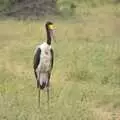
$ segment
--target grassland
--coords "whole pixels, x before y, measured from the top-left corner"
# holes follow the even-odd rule
[[[78,7],[76,10],[76,16],[71,20],[54,19],[55,24],[57,29],[56,32],[56,43],[53,42],[53,46],[55,53],[55,62],[51,82],[50,110],[48,111],[46,101],[46,97],[45,90],[42,94],[41,109],[38,109],[37,104],[37,93],[36,84],[34,76],[32,67],[33,57],[33,53],[36,45],[43,42],[46,38],[45,39],[44,21],[27,21],[5,20],[0,21],[0,80],[0,120],[120,120],[120,46],[120,6],[118,5],[115,6],[111,5],[107,5],[93,8],[84,8],[84,6]]]

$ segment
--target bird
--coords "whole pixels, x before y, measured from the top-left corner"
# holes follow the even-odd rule
[[[53,39],[54,41],[55,27],[53,23],[54,22],[49,21],[48,20],[45,24],[46,33],[47,37],[47,40],[45,41],[41,44],[37,45],[35,50],[34,52],[34,56],[33,63],[34,73],[36,80],[38,91],[38,103],[39,105],[37,106],[40,106],[40,94],[41,90],[47,89],[47,100],[49,105],[49,91],[50,81],[51,73],[53,68],[54,60],[54,51],[51,45],[52,41]]]

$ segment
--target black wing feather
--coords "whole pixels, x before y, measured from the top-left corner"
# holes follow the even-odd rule
[[[40,60],[41,49],[39,47],[36,51],[36,52],[34,56],[33,65],[35,76],[37,78],[36,70],[39,64]]]
[[[54,52],[52,48],[51,47],[50,53],[51,51],[51,70],[52,70],[54,62]]]

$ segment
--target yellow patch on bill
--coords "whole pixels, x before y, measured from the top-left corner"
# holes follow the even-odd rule
[[[54,26],[53,25],[49,25],[49,29],[54,29]]]

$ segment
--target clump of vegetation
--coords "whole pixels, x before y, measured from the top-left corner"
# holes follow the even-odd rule
[[[75,16],[76,14],[77,8],[81,7],[82,7],[82,5],[86,6],[87,7],[94,7],[92,8],[99,6],[111,3],[117,3],[118,5],[119,1],[120,0],[111,1],[113,0],[73,0],[75,1],[69,0],[57,0],[57,1],[55,0],[51,1],[51,4],[50,1],[48,0],[49,4],[47,8],[46,6],[46,9],[48,9],[52,3],[53,4],[55,5],[51,7],[51,10],[47,10],[49,11],[53,11],[52,10],[52,8],[54,8],[57,10],[53,10],[54,12],[58,14],[58,13],[62,13],[60,14],[65,17],[70,16]],[[12,6],[14,8],[13,6],[15,4],[19,2],[21,5],[21,9],[25,9],[22,12],[23,14],[25,11],[25,14],[27,10],[27,12],[30,11],[31,13],[31,15],[36,16],[38,17],[39,15],[39,11],[41,11],[41,8],[39,5],[40,1],[36,1],[36,4],[35,1],[27,1],[26,4],[27,5],[26,9],[22,7],[24,3],[26,1],[24,0],[1,0],[0,3],[0,11],[9,10],[7,11],[11,10]],[[14,9],[13,10],[15,14],[16,11],[16,13],[15,17],[17,15],[16,6],[14,11]],[[42,12],[42,15],[44,15],[46,10],[42,10],[45,12]],[[43,6],[45,7],[46,5],[47,4],[43,5],[45,4],[43,3],[42,7]],[[31,12],[29,9],[28,11],[28,8],[32,8]],[[35,11],[33,14],[32,11],[33,11],[35,10]],[[38,5],[40,8],[40,9],[38,9]],[[19,12],[21,10],[19,9],[18,9]],[[30,7],[28,4],[30,3]],[[32,6],[31,4],[32,2],[33,4]],[[17,7],[19,8],[19,4]],[[81,8],[79,9],[81,12]],[[19,13],[18,14],[22,13],[21,12]],[[28,16],[27,13],[26,16]],[[38,4],[37,6],[35,5]],[[47,13],[50,14],[49,12]],[[47,0],[45,2],[46,3]],[[22,3],[23,1],[23,4]]]
[[[6,9],[8,9],[17,1],[15,0],[0,0],[0,11],[2,11]]]
[[[58,8],[62,15],[66,16],[73,15],[75,14],[75,10],[77,6],[77,2],[75,1],[67,0],[63,1],[65,0],[58,0],[57,4]]]

